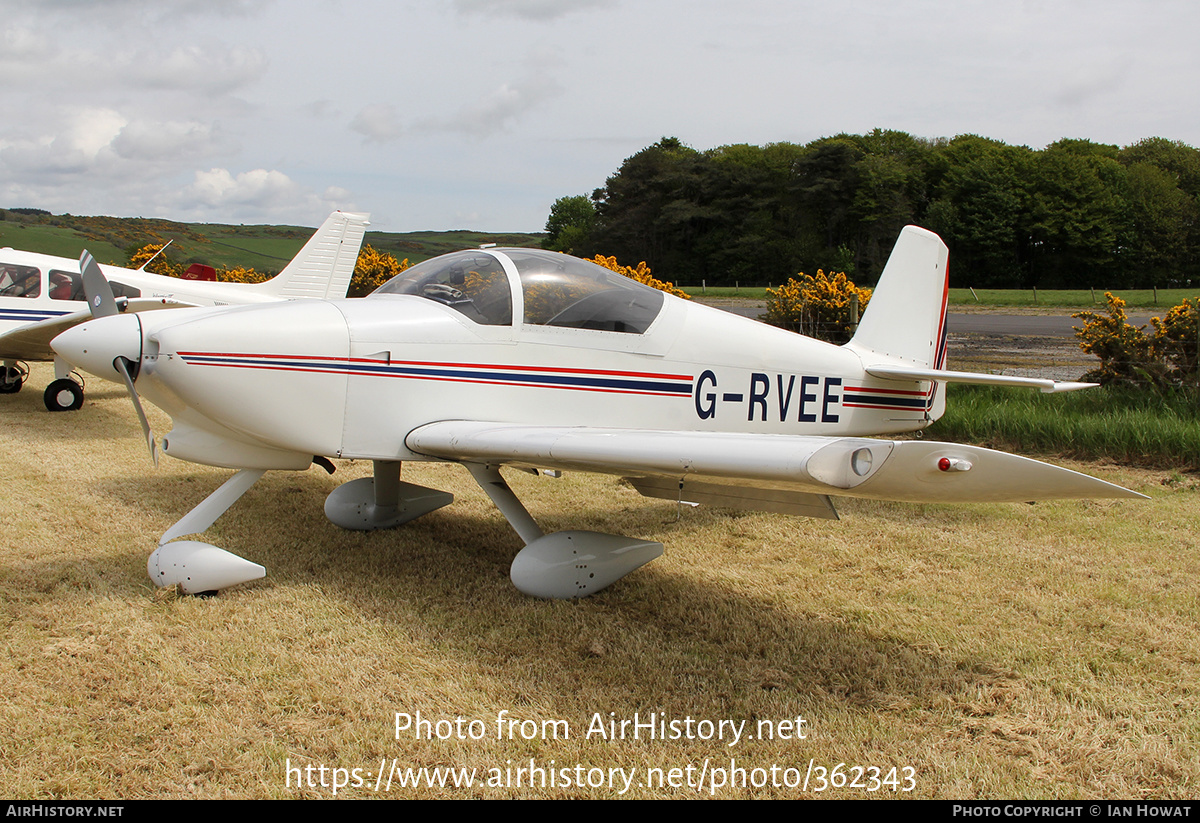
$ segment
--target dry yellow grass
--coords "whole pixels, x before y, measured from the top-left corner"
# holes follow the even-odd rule
[[[1093,466],[1084,469],[1151,494],[1153,501],[948,507],[843,501],[841,523],[696,509],[641,498],[614,478],[575,474],[556,481],[512,472],[509,479],[544,527],[608,530],[663,541],[667,554],[594,598],[575,603],[536,601],[515,591],[506,574],[520,542],[461,467],[405,466],[407,479],[455,492],[457,503],[391,533],[345,533],[323,519],[322,499],[338,483],[367,473],[369,466],[341,463],[338,472],[270,473],[207,533],[207,539],[268,567],[268,579],[207,599],[156,595],[145,572],[145,559],[165,529],[230,473],[169,460],[151,471],[128,402],[117,387],[94,381],[81,413],[49,415],[39,398],[50,371],[38,366],[26,392],[1,398],[0,455],[4,474],[0,581],[5,650],[0,661],[0,783],[11,798],[330,797],[331,787],[297,787],[285,767],[359,770],[367,785],[342,788],[338,797],[372,797],[379,766],[476,768],[478,785],[389,789],[392,797],[609,797],[620,792],[607,786],[487,786],[488,770],[525,767],[639,770],[628,796],[696,797],[695,787],[642,787],[647,770],[678,768],[681,781],[735,761],[754,785],[717,788],[717,797],[904,796],[955,798],[1187,798],[1200,787],[1200,637],[1197,485],[1187,478]],[[584,737],[594,713],[623,720],[654,713],[719,721],[806,720],[804,740],[606,740]],[[809,761],[819,766],[913,767],[910,793],[832,787],[818,793]],[[479,720],[488,739],[432,741],[394,732],[396,711],[433,720]],[[570,739],[495,740],[496,717],[503,711],[520,720],[568,722]],[[781,780],[810,774],[810,790],[768,785],[772,765]]]

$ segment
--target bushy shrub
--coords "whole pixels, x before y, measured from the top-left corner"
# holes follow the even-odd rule
[[[856,286],[843,272],[826,274],[822,269],[815,275],[800,274],[780,287],[767,289],[767,311],[763,319],[772,325],[835,343],[846,343],[852,336],[857,325],[852,313],[852,301],[857,297],[859,317],[865,309],[871,297],[871,289]]]
[[[598,254],[590,261],[595,263],[639,282],[683,299],[691,299],[688,295],[669,282],[659,280],[652,275],[650,267],[644,261],[640,262],[637,267],[623,266],[618,263],[615,256],[606,257]]]
[[[242,283],[259,283],[264,282],[273,276],[268,273],[260,272],[250,267],[238,266],[240,267],[229,268],[223,269],[218,272],[217,278],[219,282]]]
[[[348,297],[358,297],[368,294],[410,266],[407,257],[402,262],[389,253],[379,251],[369,244],[365,244],[360,251],[348,291]]]
[[[1081,349],[1100,358],[1100,365],[1083,376],[1085,381],[1170,389],[1195,386],[1197,374],[1197,324],[1200,314],[1192,301],[1186,300],[1169,310],[1164,318],[1152,317],[1153,334],[1147,334],[1144,327],[1134,327],[1128,321],[1125,300],[1106,292],[1107,309],[1103,313],[1087,311],[1076,313],[1071,316],[1084,322],[1082,327],[1075,327]]]
[[[175,277],[181,277],[184,271],[183,266],[169,259],[165,253],[160,253],[169,244],[165,243],[154,243],[141,246],[129,252],[128,267],[136,270],[144,266],[146,271],[157,274]]]

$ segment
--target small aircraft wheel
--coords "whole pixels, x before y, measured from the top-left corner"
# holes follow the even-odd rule
[[[59,379],[50,383],[44,394],[44,401],[47,409],[52,412],[76,410],[82,407],[84,396],[83,389],[78,383],[69,379]]]
[[[0,374],[0,394],[16,393],[20,391],[28,374],[16,365],[3,368],[3,374]]]

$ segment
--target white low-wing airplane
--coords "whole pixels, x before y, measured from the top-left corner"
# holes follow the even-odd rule
[[[67,331],[52,342],[58,355],[95,375],[122,382],[172,415],[173,428],[161,443],[166,455],[241,470],[164,534],[147,567],[155,582],[198,594],[264,576],[264,568],[206,543],[175,540],[206,529],[268,469],[301,470],[332,457],[374,460],[374,477],[344,483],[328,497],[324,512],[333,523],[349,529],[392,528],[452,502],[452,495],[400,481],[402,461],[450,461],[464,464],[526,544],[512,564],[511,577],[520,590],[541,597],[570,598],[592,594],[661,554],[662,544],[577,530],[544,535],[499,473],[500,466],[604,472],[626,476],[646,496],[835,519],[831,495],[923,502],[1016,501],[1071,497],[1140,497],[1133,492],[1070,470],[981,448],[936,442],[868,439],[864,436],[919,431],[942,414],[946,381],[1038,387],[1046,392],[1082,388],[1084,384],[944,371],[947,249],[936,235],[912,226],[903,231],[851,343],[838,347],[672,297],[568,255],[525,249],[484,249],[446,254],[408,269],[367,298],[124,315],[100,306],[101,318]]]
[[[20,392],[28,373],[23,361],[56,359],[56,379],[47,387],[43,399],[50,412],[81,408],[84,388],[70,376],[70,366],[55,358],[49,342],[64,330],[93,318],[86,305],[78,261],[5,248],[0,249],[0,395]],[[112,266],[104,266],[114,297],[120,298],[119,311],[140,311],[191,306],[218,306],[258,303],[298,298],[345,297],[365,232],[368,215],[334,212],[278,276],[259,285],[194,281]]]

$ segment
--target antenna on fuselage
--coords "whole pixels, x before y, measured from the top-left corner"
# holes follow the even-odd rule
[[[136,271],[144,271],[147,265],[154,260],[157,256],[161,254],[173,243],[173,238],[165,244],[139,267]]]

